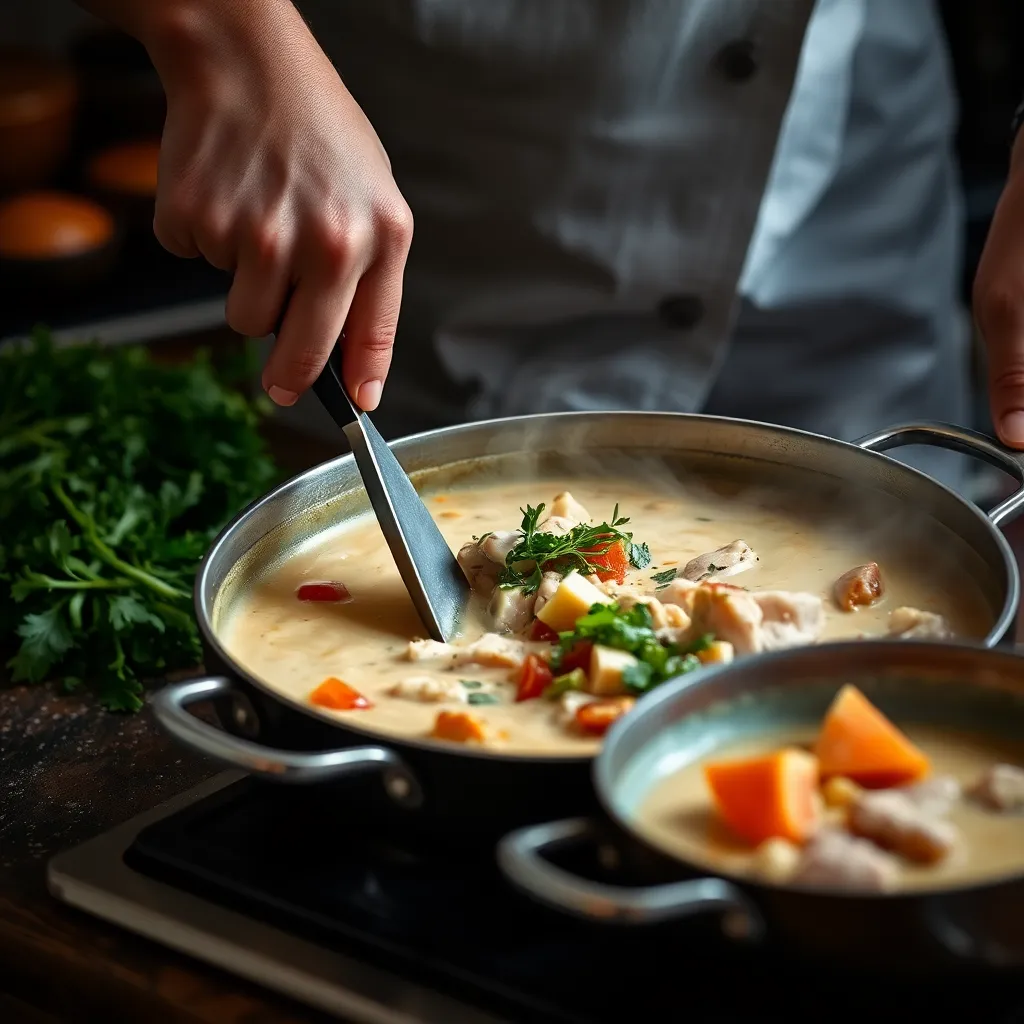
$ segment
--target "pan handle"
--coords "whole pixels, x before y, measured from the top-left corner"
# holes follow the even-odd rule
[[[1018,452],[1003,446],[995,439],[972,429],[936,422],[923,422],[895,426],[861,438],[852,443],[867,450],[881,452],[902,446],[918,444],[941,448],[972,456],[987,462],[1014,477],[1021,487],[987,513],[990,521],[998,526],[1013,520],[1024,510],[1024,452]]]
[[[208,724],[188,711],[189,705],[203,701],[227,697],[236,693],[234,682],[225,676],[211,676],[170,684],[157,692],[152,701],[153,712],[159,724],[173,737],[189,747],[245,772],[284,783],[320,783],[369,771],[383,771],[386,791],[393,800],[406,806],[418,806],[423,798],[416,779],[402,760],[394,751],[382,746],[361,746],[314,752],[296,752],[271,748],[240,738]]]
[[[723,879],[709,877],[647,887],[623,887],[594,882],[580,877],[550,862],[543,854],[553,847],[595,838],[596,824],[586,819],[567,819],[520,829],[505,836],[498,845],[497,856],[500,869],[509,881],[538,900],[558,910],[590,920],[622,924],[652,924],[712,912],[722,913],[722,930],[731,938],[747,941],[759,940],[765,930],[761,916],[740,889]]]

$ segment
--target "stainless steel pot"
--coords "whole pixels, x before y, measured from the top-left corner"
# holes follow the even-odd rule
[[[545,904],[591,921],[641,926],[719,913],[724,932],[737,940],[780,943],[801,953],[852,966],[908,970],[948,967],[1021,968],[1024,964],[1024,848],[1019,873],[984,884],[879,895],[805,890],[715,874],[650,846],[636,826],[638,809],[655,785],[684,764],[712,757],[715,750],[741,736],[762,734],[767,729],[817,725],[839,687],[852,682],[896,722],[916,722],[1020,742],[1024,735],[1024,659],[1011,653],[949,644],[888,641],[811,646],[738,661],[662,686],[612,727],[594,764],[593,778],[599,801],[613,826],[612,851],[658,885],[615,887],[581,878],[547,859],[566,845],[594,842],[602,822],[582,817],[527,827],[505,837],[499,845],[498,861],[507,879]]]
[[[208,677],[166,686],[154,699],[154,712],[165,729],[191,747],[232,766],[275,781],[301,783],[334,782],[369,772],[382,773],[391,806],[480,823],[493,809],[499,829],[515,818],[536,821],[547,813],[590,804],[589,758],[515,757],[482,750],[436,744],[414,738],[399,740],[323,716],[314,708],[281,696],[236,664],[217,639],[217,610],[265,562],[280,559],[324,530],[369,508],[353,458],[345,455],[295,477],[243,511],[219,536],[201,565],[195,585],[195,610],[204,645]],[[621,412],[547,415],[478,423],[417,435],[393,443],[402,466],[416,478],[445,466],[467,474],[481,461],[517,453],[606,455],[610,451],[728,463],[766,472],[775,466],[796,468],[883,492],[915,516],[927,513],[962,538],[975,561],[974,574],[992,609],[988,646],[1013,637],[1020,585],[1015,560],[998,527],[1024,506],[1024,488],[987,515],[934,480],[876,452],[904,444],[922,443],[959,450],[997,464],[1024,485],[1024,460],[980,434],[943,425],[926,424],[897,428],[850,444],[799,431],[738,420],[695,415]],[[220,728],[190,714],[189,705],[213,700]]]

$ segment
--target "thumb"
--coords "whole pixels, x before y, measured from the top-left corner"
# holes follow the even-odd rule
[[[1009,447],[1024,449],[1024,178],[1018,173],[1018,181],[1010,183],[1000,199],[978,268],[973,297],[974,312],[987,352],[990,403],[993,421],[999,438]]]

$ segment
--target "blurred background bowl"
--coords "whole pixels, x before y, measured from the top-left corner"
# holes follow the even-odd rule
[[[68,66],[54,59],[25,50],[0,49],[0,193],[44,185],[59,171],[72,143],[78,94],[74,74]]]
[[[55,191],[31,191],[12,196],[0,202],[0,276],[2,291],[35,296],[42,302],[78,294],[94,285],[110,272],[116,259],[121,237],[114,217],[106,208],[88,198]]]

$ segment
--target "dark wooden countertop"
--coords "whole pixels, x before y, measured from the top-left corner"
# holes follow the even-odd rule
[[[46,891],[45,868],[48,858],[188,789],[217,771],[212,763],[182,751],[161,733],[147,709],[133,716],[108,714],[77,697],[62,696],[50,687],[22,687],[0,691],[0,1019],[7,1024],[95,1021],[155,1024],[204,1021],[210,1024],[262,1024],[266,1022],[322,1022],[328,1020],[260,989],[58,903]]]

